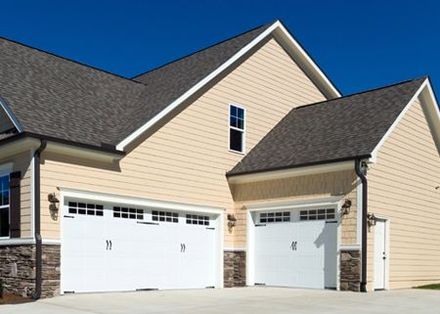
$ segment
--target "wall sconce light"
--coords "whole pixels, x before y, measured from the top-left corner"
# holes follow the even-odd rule
[[[49,194],[48,195],[48,200],[50,204],[49,207],[50,212],[52,220],[56,220],[58,219],[59,205],[59,199],[57,198],[55,193],[51,193]]]
[[[342,206],[341,207],[341,216],[348,215],[350,213],[350,209],[352,204],[352,201],[348,199],[345,199],[345,200]]]
[[[229,232],[231,232],[233,228],[236,224],[236,220],[237,220],[235,216],[236,215],[230,214],[227,215],[228,224],[228,228]]]
[[[369,227],[371,228],[371,227],[376,225],[376,223],[377,219],[373,213],[369,213],[367,216],[367,222]]]

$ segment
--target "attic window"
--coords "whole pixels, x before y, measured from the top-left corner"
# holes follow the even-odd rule
[[[239,107],[235,105],[230,105],[229,116],[229,147],[230,151],[242,153],[245,151],[245,109]]]

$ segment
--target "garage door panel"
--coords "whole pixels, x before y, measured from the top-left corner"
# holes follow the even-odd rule
[[[254,265],[255,282],[268,285],[298,287],[315,288],[336,287],[337,233],[337,224],[329,223],[325,220],[301,221],[299,212],[291,211],[287,217],[291,220],[274,222],[275,218],[272,218],[272,223],[267,222],[267,217],[278,217],[274,215],[264,214],[264,224],[257,223],[254,231],[255,247]],[[255,220],[259,222],[257,214]],[[279,214],[280,218],[284,213]]]
[[[164,211],[142,210],[105,204],[103,214],[98,217],[69,213],[69,206],[65,206],[64,214],[75,217],[63,219],[62,252],[62,291],[88,292],[97,291],[117,291],[145,289],[201,288],[215,285],[216,277],[215,259],[218,235],[216,230],[207,230],[206,226],[187,224],[185,213]]]

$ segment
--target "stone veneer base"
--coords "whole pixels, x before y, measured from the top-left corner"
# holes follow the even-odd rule
[[[0,277],[3,293],[9,293],[19,295],[25,297],[31,297],[35,290],[35,245],[9,245],[5,246],[0,246]],[[51,297],[59,294],[60,274],[60,245],[43,245],[42,250],[42,298]]]
[[[241,287],[246,285],[246,251],[224,251],[224,287]]]
[[[360,292],[361,261],[361,252],[358,250],[341,250],[340,261],[340,291],[351,291]]]

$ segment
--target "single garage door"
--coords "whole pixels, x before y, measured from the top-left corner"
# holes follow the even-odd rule
[[[217,215],[169,210],[140,208],[139,207],[78,200],[68,200],[64,208],[62,228],[61,265],[61,293],[72,292],[119,291],[157,289],[203,288],[216,286],[218,270],[218,230]]]
[[[317,208],[315,209],[272,211],[255,213],[253,217],[255,224],[255,254],[254,258],[255,266],[254,272],[255,276],[255,284],[278,286],[313,288],[336,288],[337,274],[337,223],[335,208]]]

